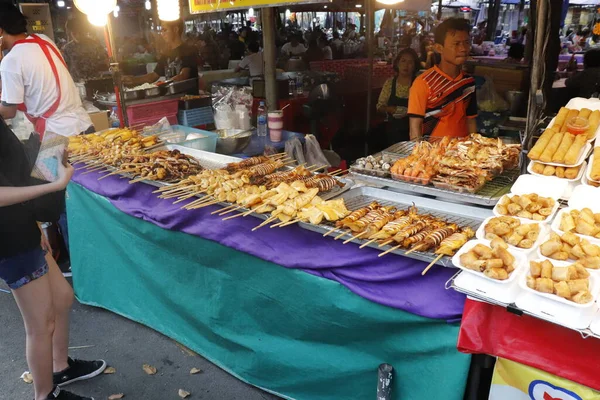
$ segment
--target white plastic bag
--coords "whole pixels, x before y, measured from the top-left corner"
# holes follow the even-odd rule
[[[295,159],[298,165],[306,163],[305,159],[302,144],[298,138],[294,137],[285,143],[285,152],[289,158]]]
[[[317,139],[314,135],[307,135],[305,138],[305,158],[308,165],[315,165],[327,167],[331,166],[329,162],[321,150],[320,145]]]
[[[478,89],[476,94],[478,107],[480,111],[491,112],[496,112],[505,111],[509,108],[508,104],[498,93],[495,89],[493,82],[493,79],[489,76],[485,76],[485,83]]]

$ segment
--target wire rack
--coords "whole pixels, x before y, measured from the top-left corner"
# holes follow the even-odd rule
[[[362,173],[355,170],[351,174],[361,181],[381,187],[387,187],[403,191],[411,192],[433,196],[451,201],[464,202],[489,207],[493,207],[500,199],[505,194],[509,192],[512,185],[520,175],[522,173],[518,167],[507,171],[488,182],[476,193],[459,192],[416,183],[395,180],[390,177],[379,177]],[[380,154],[388,154],[391,156],[396,156],[405,157],[411,154],[417,142],[414,141],[396,143],[385,150]]]
[[[384,206],[395,206],[399,209],[406,209],[414,204],[417,206],[419,214],[428,214],[442,219],[450,223],[455,223],[462,227],[471,227],[475,232],[487,215],[473,207],[461,205],[451,205],[434,200],[407,195],[400,196],[396,193],[369,187],[357,187],[341,195],[348,210],[353,211],[366,206],[375,201]],[[319,225],[315,225],[307,223],[299,223],[302,228],[321,233],[329,232],[335,225],[329,222],[325,222]],[[432,252],[423,252],[415,251],[405,256],[427,262],[433,261],[438,256]],[[444,257],[435,263],[445,267],[453,267],[450,257]],[[394,246],[387,245],[379,248],[379,243],[375,242],[367,245],[383,252]],[[334,238],[345,231],[337,228],[329,237]],[[406,250],[397,249],[391,252],[401,255],[405,255]],[[352,241],[361,245],[368,240],[356,239]],[[342,240],[350,238],[347,234]]]

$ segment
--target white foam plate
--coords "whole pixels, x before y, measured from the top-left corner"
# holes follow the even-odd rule
[[[452,261],[456,267],[468,273],[475,275],[480,278],[495,284],[507,284],[513,282],[526,263],[526,256],[518,252],[515,252],[510,249],[507,251],[515,257],[515,269],[506,280],[498,280],[487,277],[484,273],[472,270],[463,266],[460,262],[460,256],[466,253],[478,244],[482,244],[489,247],[490,246],[490,242],[486,240],[472,240],[468,242],[453,256]]]
[[[574,190],[571,198],[568,203],[569,207],[574,208],[589,208],[595,213],[600,212],[600,188],[593,187],[580,185]]]
[[[591,185],[587,178],[586,174],[584,174],[581,181],[582,185],[583,185],[596,188],[600,187],[600,183],[598,183],[598,186]]]
[[[558,199],[555,199],[555,204],[553,208],[551,213],[543,220],[538,221],[531,219],[520,217],[509,215],[503,215],[498,212],[498,205],[503,198],[508,196],[511,197],[516,193],[512,193],[503,196],[498,203],[494,207],[493,212],[495,216],[507,216],[516,218],[520,220],[524,223],[534,223],[549,224],[552,219],[560,206]],[[527,174],[523,176],[528,176]],[[564,189],[563,192],[564,194]]]
[[[540,232],[537,240],[533,244],[532,248],[528,249],[521,248],[508,244],[509,248],[511,250],[511,254],[514,250],[523,254],[529,254],[538,247],[542,243],[547,239],[548,233],[548,229],[546,225],[542,223],[519,219],[523,223],[529,224],[532,223],[538,223],[540,226]],[[493,217],[488,217],[479,227],[476,232],[476,237],[478,240],[487,241],[485,237],[485,227]]]
[[[587,163],[584,161],[576,178],[572,179],[560,178],[554,175],[550,177],[553,177],[571,183],[580,181],[586,169]],[[528,173],[535,176],[540,177],[548,177],[545,175],[539,174],[534,172],[533,169],[533,163],[535,162],[529,162],[527,169]]]
[[[521,291],[515,302],[517,307],[541,319],[564,326],[571,329],[580,330],[588,328],[593,320],[598,311],[598,307],[595,302],[589,302],[592,304],[587,308],[579,309],[538,296],[537,294],[526,291]]]
[[[579,304],[563,298],[554,294],[542,293],[528,287],[526,283],[527,281],[527,277],[530,276],[529,265],[527,265],[527,271],[519,278],[519,284],[524,291],[532,293],[542,298],[550,300],[553,302],[560,303],[564,305],[578,309],[582,309],[589,308],[596,303],[598,292],[600,288],[598,284],[597,277],[595,274],[590,274],[589,278],[590,285],[590,289],[593,299],[589,303]],[[573,262],[556,261],[552,260],[552,265],[559,267],[570,266]],[[544,261],[538,259],[538,262]]]
[[[566,108],[572,110],[580,110],[584,108],[590,109],[591,111],[600,110],[600,102],[596,99],[589,99],[577,97],[570,100],[565,107]],[[587,141],[590,142],[597,138],[600,131],[600,125],[593,138]],[[549,124],[548,127],[552,127],[555,121],[554,117]]]
[[[585,173],[586,179],[588,182],[592,181],[600,184],[600,182],[592,180],[591,178],[591,174],[594,160],[594,157],[593,152],[592,155],[590,157],[589,162],[587,165],[586,171]]]
[[[557,233],[562,236],[565,232],[560,229],[560,224],[563,213],[569,212],[575,208],[569,207],[563,209],[559,211],[554,221],[552,222],[551,229]],[[576,232],[572,232],[582,238],[587,240],[593,244],[600,245],[600,239],[589,236],[583,235]],[[590,187],[589,185],[585,187]],[[576,209],[581,209],[580,207]]]
[[[510,194],[524,195],[526,194],[537,193],[539,196],[552,198],[556,200],[560,198],[567,184],[565,180],[555,177],[525,175],[521,175],[515,182],[511,188]]]
[[[468,273],[460,273],[454,280],[454,285],[469,292],[476,293],[481,296],[492,299],[507,304],[514,303],[519,294],[522,292],[518,284],[518,276],[511,282],[502,284],[497,281],[492,281],[487,279],[483,279],[476,275]],[[510,275],[520,274],[524,273],[524,269],[516,270]]]
[[[591,323],[589,327],[592,332],[597,335],[600,335],[600,312],[597,312]]]

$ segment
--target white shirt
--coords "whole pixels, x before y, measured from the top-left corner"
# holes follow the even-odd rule
[[[283,53],[289,56],[296,56],[301,55],[305,53],[307,49],[304,45],[299,43],[296,47],[293,47],[291,43],[289,42],[282,46],[282,53]]]
[[[262,51],[257,53],[251,54],[243,58],[239,65],[240,68],[244,69],[249,68],[250,77],[260,76],[264,75],[264,68],[263,55]]]
[[[333,56],[332,49],[330,46],[326,46],[322,48],[324,60],[333,60]]]
[[[58,95],[55,78],[50,65],[40,46],[34,43],[24,43],[13,47],[0,63],[0,74],[2,82],[2,102],[13,105],[24,103],[30,115],[36,117],[43,115],[54,103]],[[76,135],[87,130],[92,124],[91,120],[82,106],[78,91],[68,70],[53,52],[49,50],[57,69],[59,77],[61,90],[61,100],[57,110],[46,122],[46,130],[55,133],[65,136]],[[45,35],[37,35],[42,39],[55,46],[53,42]]]

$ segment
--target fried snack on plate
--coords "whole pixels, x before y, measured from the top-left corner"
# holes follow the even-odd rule
[[[546,166],[543,164],[537,162],[533,162],[532,169],[533,172],[537,174],[544,174],[545,168]]]
[[[569,111],[566,118],[565,123],[563,123],[562,128],[561,126],[560,132],[567,132],[568,127],[567,123],[572,119],[578,116],[580,112],[579,110],[569,110]]]
[[[560,225],[560,230],[564,232],[570,232],[574,230],[575,228],[575,224],[574,219],[571,214],[565,212],[565,213],[562,214]]]
[[[547,260],[543,260],[541,264],[541,270],[540,277],[543,278],[551,278],[552,276],[552,270],[553,266],[551,262]]]
[[[554,282],[549,278],[538,278],[535,280],[535,284],[534,289],[539,292],[552,294],[554,291]]]
[[[585,135],[588,141],[594,138],[598,129],[600,125],[600,112],[599,110],[595,110],[589,115],[588,120],[589,126],[588,130]]]
[[[565,168],[564,173],[564,178],[569,179],[576,179],[579,173],[581,166],[581,165],[577,167],[573,167]]]
[[[559,178],[564,178],[565,176],[565,167],[564,167],[559,166],[555,168],[555,176]]]
[[[574,142],[575,140],[575,135],[569,133],[565,133],[559,146],[557,150],[552,157],[552,162],[557,163],[563,163],[566,155],[568,151]],[[564,173],[564,168],[563,171]]]
[[[505,280],[509,278],[508,272],[506,269],[499,267],[497,268],[490,268],[485,270],[484,273],[487,277],[498,280]]]
[[[555,129],[553,124],[553,127],[545,130],[528,154],[528,158],[532,160],[539,160],[542,154],[555,134],[557,133],[560,128]]]
[[[548,163],[548,162],[552,162],[552,156],[556,153],[563,138],[565,133],[561,132],[553,135],[550,141],[542,153],[539,159],[540,161]]]
[[[574,295],[579,292],[584,291],[588,291],[589,289],[589,280],[584,278],[580,279],[577,279],[568,281],[567,284],[568,284],[571,291],[571,295]]]
[[[560,282],[554,283],[554,293],[557,295],[566,299],[570,299],[571,297],[571,293],[568,285],[567,282],[564,281]]]
[[[600,181],[600,147],[596,147],[594,148],[593,157],[593,161],[590,174],[590,178],[594,181]]]
[[[554,281],[566,281],[570,280],[571,275],[569,271],[569,267],[553,267],[552,270],[551,275],[551,279]]]
[[[541,275],[542,270],[542,266],[541,263],[535,261],[531,261],[530,264],[530,275],[534,278],[539,278]]]
[[[553,125],[550,127],[553,129],[560,131],[565,123],[567,119],[567,117],[570,111],[569,109],[565,107],[561,107],[555,118]]]
[[[584,146],[586,145],[587,139],[585,135],[577,135],[573,143],[566,154],[564,158],[564,164],[569,165],[574,165],[577,161]]]
[[[585,304],[591,302],[593,299],[592,295],[588,290],[579,292],[573,296],[572,296],[571,300],[576,303],[581,304]]]

